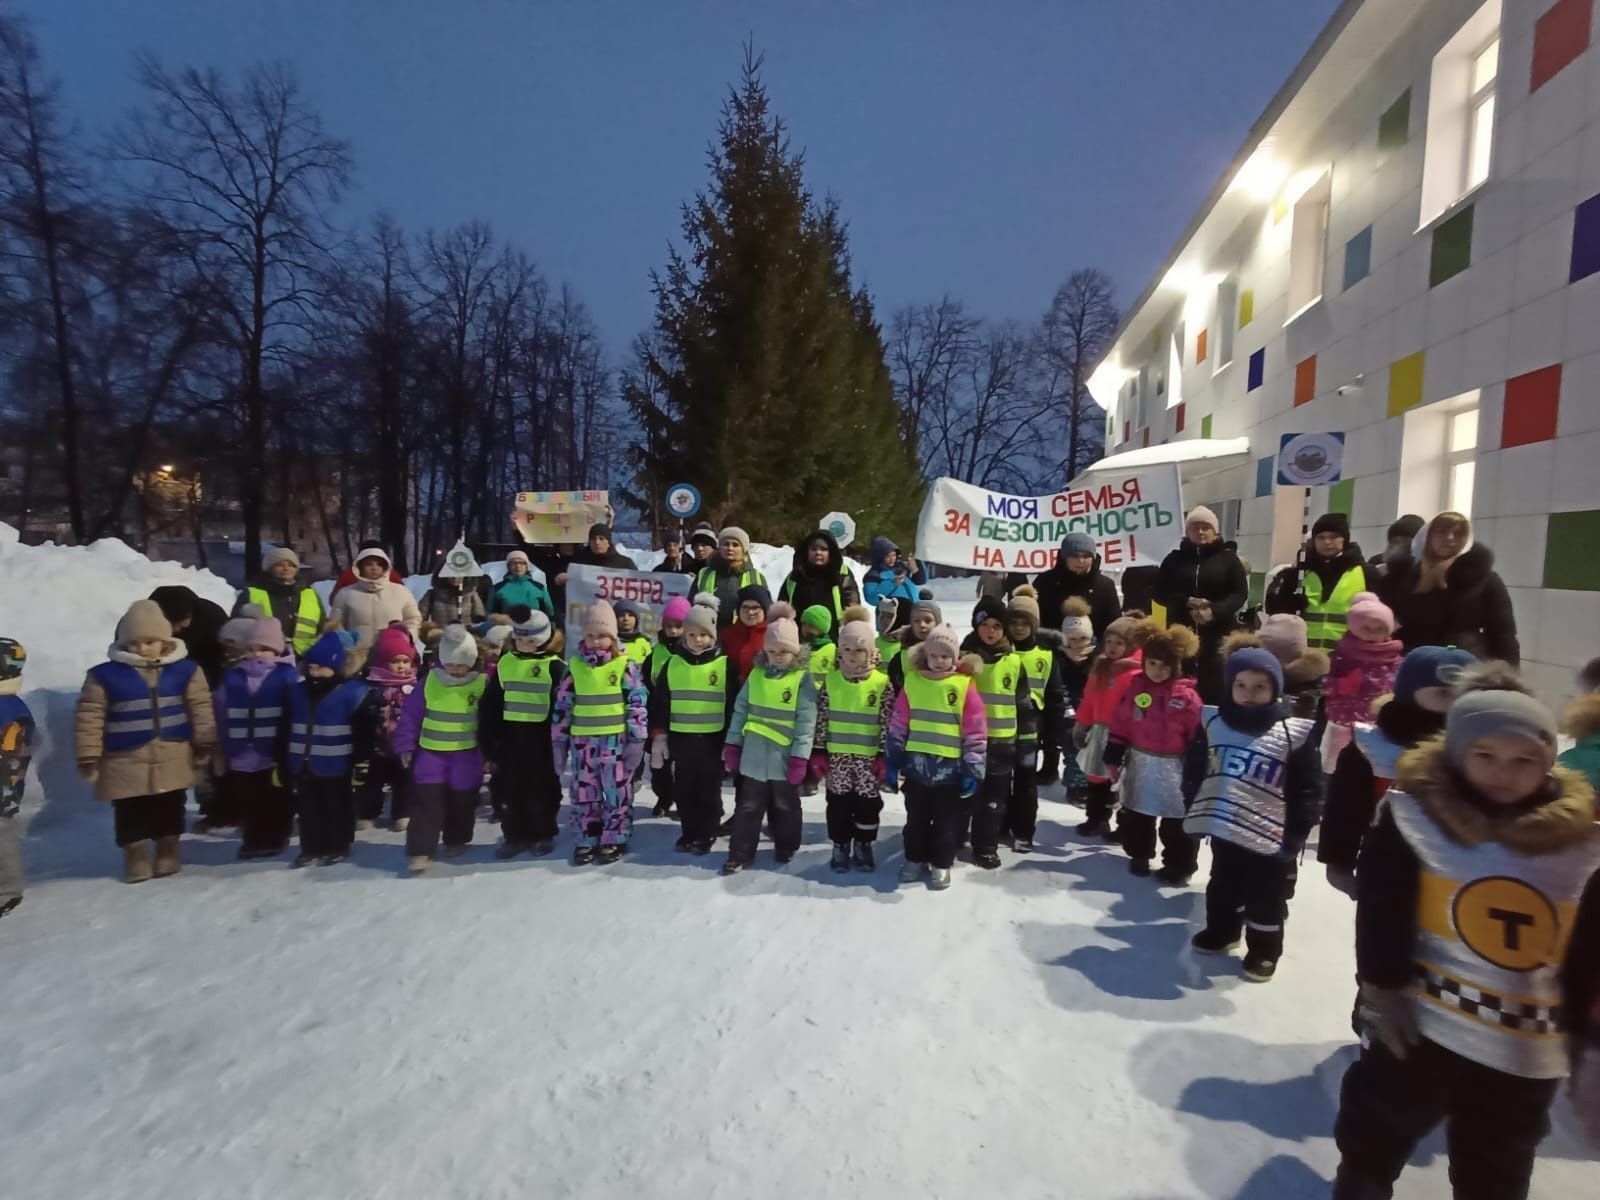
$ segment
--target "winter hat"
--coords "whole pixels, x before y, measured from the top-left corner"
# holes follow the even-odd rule
[[[321,635],[305,653],[302,659],[303,664],[309,666],[318,666],[337,671],[344,663],[347,647],[337,632],[328,632]]]
[[[1247,671],[1259,671],[1271,677],[1275,686],[1274,699],[1281,697],[1285,686],[1282,666],[1277,658],[1265,648],[1246,646],[1232,652],[1227,658],[1224,665],[1225,685],[1230,695],[1235,680],[1240,673]]]
[[[685,632],[691,629],[698,629],[715,637],[717,630],[719,607],[719,601],[715,594],[708,592],[697,593],[684,621]]]
[[[694,528],[690,535],[689,542],[690,546],[703,542],[715,547],[718,543],[716,532],[709,523],[702,522]]]
[[[1188,512],[1185,523],[1190,524],[1197,522],[1207,525],[1220,534],[1220,524],[1215,512],[1203,505],[1197,505]]]
[[[267,551],[264,556],[264,568],[268,570],[281,563],[290,563],[298,570],[301,564],[296,553],[292,548],[285,546],[275,546]]]
[[[1071,597],[1063,603],[1064,618],[1061,624],[1061,631],[1066,637],[1083,636],[1093,638],[1094,634],[1090,606],[1080,597]]]
[[[1305,620],[1296,614],[1280,613],[1267,617],[1259,632],[1260,643],[1280,664],[1287,665],[1302,657],[1308,650],[1308,632]]]
[[[800,649],[799,630],[795,620],[795,609],[785,602],[779,602],[771,605],[763,645],[763,650],[769,654],[782,651],[798,654]]]
[[[760,604],[764,611],[769,611],[774,607],[771,595],[767,588],[759,584],[751,584],[741,589],[737,594],[737,602],[740,606],[748,602],[755,602]]]
[[[1425,523],[1423,517],[1413,514],[1407,514],[1402,516],[1389,527],[1386,536],[1389,541],[1404,536],[1409,542],[1424,527]]]
[[[953,626],[947,623],[941,623],[931,630],[924,642],[924,662],[927,654],[941,650],[953,657],[959,658],[959,634]]]
[[[1463,670],[1478,661],[1469,651],[1455,647],[1421,646],[1406,654],[1398,669],[1394,684],[1394,695],[1399,700],[1412,702],[1419,691],[1429,688],[1453,686]]]
[[[1010,602],[1006,610],[1007,621],[1019,617],[1027,619],[1035,631],[1040,626],[1040,614],[1036,590],[1030,585],[1021,585],[1013,590]]]
[[[355,565],[359,567],[361,563],[369,559],[375,559],[381,562],[387,570],[392,568],[392,562],[386,551],[380,546],[366,546],[358,551]]]
[[[723,541],[732,539],[739,543],[743,549],[745,558],[750,559],[750,541],[749,536],[745,530],[739,527],[731,526],[722,529],[717,536],[717,541],[719,546]]]
[[[274,618],[264,617],[254,622],[247,644],[252,647],[270,649],[279,654],[283,653],[286,647],[286,642],[281,623]]]
[[[663,612],[662,623],[675,623],[682,624],[689,614],[691,607],[691,601],[686,596],[674,596],[667,600]]]
[[[551,619],[542,611],[523,605],[512,606],[509,614],[512,618],[512,626],[513,636],[533,640],[537,647],[542,647],[548,643],[553,633]]]
[[[882,569],[889,552],[898,553],[900,547],[887,537],[880,535],[872,539],[869,546],[869,554],[871,565],[874,570]]]
[[[875,636],[871,618],[871,611],[862,605],[854,605],[845,610],[838,638],[838,647],[840,655],[849,650],[873,650]]]
[[[660,538],[663,548],[670,546],[681,546],[683,541],[682,536],[680,531],[676,529],[669,529],[662,532]]]
[[[1107,627],[1103,636],[1103,641],[1112,637],[1119,637],[1130,650],[1134,647],[1135,635],[1138,628],[1140,616],[1128,613],[1112,621]]]
[[[143,599],[134,602],[120,620],[116,629],[116,642],[120,645],[142,640],[172,641],[173,637],[171,625],[159,605],[153,600]],[[282,638],[281,627],[279,631],[280,647]]]
[[[895,627],[899,612],[900,606],[897,598],[885,595],[879,598],[876,609],[876,621],[878,629],[886,634]]]
[[[256,617],[241,615],[229,620],[222,625],[218,634],[219,643],[224,646],[238,650],[242,650],[248,647],[255,623]]]
[[[1445,756],[1457,770],[1463,767],[1469,746],[1477,739],[1498,734],[1524,738],[1543,746],[1548,766],[1555,761],[1557,738],[1556,722],[1549,710],[1527,691],[1514,670],[1504,663],[1488,662],[1466,669],[1455,683],[1457,694],[1446,715],[1445,734]]]
[[[386,668],[392,660],[399,657],[416,658],[417,652],[411,636],[403,623],[395,622],[379,632],[374,641],[371,658],[378,664]]]
[[[1081,554],[1096,555],[1098,551],[1095,539],[1084,531],[1075,531],[1066,535],[1061,544],[1059,558],[1064,559],[1072,555]]]
[[[607,601],[600,599],[590,606],[584,614],[582,622],[583,639],[587,642],[602,636],[609,637],[614,643],[618,640],[619,634],[615,611]]]
[[[1357,619],[1376,619],[1383,622],[1388,636],[1392,637],[1396,627],[1396,619],[1391,609],[1374,594],[1369,592],[1362,592],[1353,597],[1348,614],[1348,620],[1353,621]]]
[[[488,646],[503,651],[507,643],[514,634],[514,627],[508,624],[493,624],[483,636],[483,641]]]
[[[589,528],[586,541],[591,542],[598,536],[604,538],[614,546],[615,541],[611,527],[604,523],[596,523]]]
[[[1143,658],[1146,663],[1155,662],[1168,664],[1175,672],[1180,669],[1183,661],[1194,657],[1200,648],[1197,635],[1185,626],[1175,625],[1162,628],[1151,621],[1144,621],[1136,628],[1135,638],[1143,634]]]
[[[931,594],[923,594],[920,599],[913,604],[911,611],[913,615],[917,613],[927,613],[933,616],[936,621],[943,622],[942,610],[938,603],[932,599]]]
[[[635,623],[635,634],[640,631],[641,608],[634,600],[620,599],[613,603],[613,610],[618,616],[626,614],[633,616]]]
[[[1325,533],[1336,534],[1348,543],[1350,539],[1350,526],[1347,514],[1330,512],[1320,517],[1314,522],[1311,533],[1313,537]]]
[[[979,598],[974,608],[972,616],[972,624],[974,629],[987,619],[993,619],[1004,625],[1007,613],[1005,601],[997,596],[986,595]]]
[[[826,635],[832,632],[833,626],[833,613],[822,605],[813,605],[806,608],[800,615],[800,624],[817,630]]]
[[[520,563],[531,570],[531,561],[528,555],[522,550],[513,550],[505,556],[505,563],[508,567],[513,563]]]
[[[479,653],[476,641],[464,625],[454,624],[444,630],[438,646],[438,661],[444,666],[475,666],[478,660]]]

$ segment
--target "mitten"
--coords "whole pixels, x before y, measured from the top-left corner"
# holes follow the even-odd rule
[[[888,774],[886,761],[884,755],[877,755],[873,761],[873,773],[878,782],[881,784],[885,782]]]
[[[725,745],[722,754],[722,762],[725,773],[731,775],[738,775],[742,756],[741,747],[733,745]]]
[[[662,733],[656,733],[652,740],[650,758],[650,764],[653,770],[663,770],[668,758],[668,749],[667,736]]]
[[[797,757],[792,757],[788,759],[786,771],[786,780],[792,786],[798,787],[804,782],[809,764],[807,758]]]
[[[977,793],[980,780],[966,773],[962,775],[960,796],[964,799],[972,798]]]
[[[1404,1060],[1421,1039],[1416,1023],[1414,1001],[1409,991],[1402,988],[1390,989],[1378,988],[1364,982],[1361,986],[1361,1000],[1371,1015],[1374,1036],[1395,1058]]]
[[[828,772],[828,757],[825,752],[819,751],[812,754],[809,763],[809,771],[812,777],[819,781],[825,780]]]

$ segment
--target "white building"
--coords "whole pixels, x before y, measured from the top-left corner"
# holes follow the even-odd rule
[[[1257,571],[1290,561],[1316,515],[1342,510],[1367,554],[1378,553],[1397,514],[1466,511],[1514,597],[1528,678],[1552,696],[1570,692],[1573,667],[1600,653],[1600,0],[1346,0],[1264,115],[1156,278],[1134,304],[1090,387],[1108,415],[1107,454],[1208,438],[1222,457],[1186,466],[1186,503],[1209,503]],[[1330,487],[1277,487],[1275,464],[1284,434],[1343,433],[1343,477]]]

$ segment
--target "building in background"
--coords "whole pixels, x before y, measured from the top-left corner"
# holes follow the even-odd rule
[[[1266,565],[1289,563],[1316,515],[1344,511],[1368,555],[1382,550],[1386,528],[1400,513],[1467,512],[1514,598],[1528,678],[1549,695],[1570,693],[1572,671],[1600,647],[1600,0],[1346,0],[1264,115],[1156,278],[1133,305],[1090,387],[1107,416],[1107,453],[1162,457],[1185,445],[1186,502],[1213,506],[1263,581]],[[1314,487],[1280,485],[1278,449],[1290,434],[1343,435],[1338,480]],[[1337,455],[1338,437],[1318,439]]]

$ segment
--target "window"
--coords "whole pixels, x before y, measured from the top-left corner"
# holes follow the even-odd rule
[[[1454,511],[1472,515],[1479,433],[1480,392],[1476,390],[1443,401],[1411,410],[1404,414],[1401,454],[1399,507],[1401,511]]]
[[[1475,475],[1475,463],[1478,440],[1478,409],[1473,407],[1451,415],[1447,423],[1448,432],[1446,453],[1447,473],[1444,510],[1469,514],[1472,510],[1472,500]]]
[[[1484,3],[1434,57],[1431,73],[1419,228],[1429,225],[1491,177],[1500,58],[1501,0]]]
[[[1227,279],[1218,285],[1216,296],[1216,310],[1212,328],[1216,329],[1214,373],[1229,365],[1233,358],[1234,324],[1238,301],[1237,280]]]
[[[1306,191],[1294,205],[1290,252],[1290,274],[1288,298],[1289,323],[1322,298],[1331,185],[1331,175],[1325,172]]]

